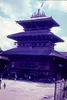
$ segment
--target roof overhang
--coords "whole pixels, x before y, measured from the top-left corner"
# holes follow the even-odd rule
[[[40,39],[40,41],[43,41],[43,39],[45,40],[49,40],[53,42],[56,43],[56,42],[64,42],[64,40],[55,35],[52,32],[49,32],[49,31],[48,32],[44,30],[43,31],[32,31],[33,32],[29,31],[29,32],[19,32],[19,33],[15,33],[15,34],[9,35],[7,37],[19,41],[18,40],[21,41],[22,40],[22,41],[33,41],[34,40],[34,36],[39,36],[39,37],[43,37],[43,39],[41,38],[41,39],[39,38]],[[27,37],[31,37],[30,39],[27,39]],[[35,39],[35,41],[37,41],[37,39]],[[42,39],[42,40],[41,39]]]
[[[59,52],[55,51],[55,50],[41,49],[33,49],[29,48],[31,49],[28,48],[24,49],[26,48],[18,47],[20,48],[16,48],[9,50],[3,52],[3,55],[20,55],[24,56],[25,55],[29,55],[34,56],[32,55],[37,56],[53,56],[65,59],[67,59],[66,57]]]
[[[29,20],[24,20],[16,21],[18,24],[25,28],[25,30],[27,30],[31,28],[33,29],[34,28],[40,27],[38,28],[42,27],[46,27],[50,28],[59,26],[59,24],[51,17],[44,17],[42,18],[34,18],[33,20],[33,18]]]

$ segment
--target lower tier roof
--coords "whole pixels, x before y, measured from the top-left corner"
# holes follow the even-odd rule
[[[39,49],[26,48],[18,47],[19,48],[14,48],[3,52],[3,55],[23,55],[21,56],[26,55],[32,55],[36,56],[34,55],[39,56],[54,56],[66,59],[66,57],[59,52],[55,51],[56,50],[47,49],[43,49],[39,48],[41,49],[37,48]]]

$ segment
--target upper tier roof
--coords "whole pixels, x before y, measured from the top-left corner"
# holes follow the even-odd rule
[[[32,18],[28,20],[25,20],[15,21],[22,26],[25,30],[31,30],[40,29],[44,29],[45,27],[50,28],[55,27],[60,25],[51,17],[39,17],[37,18]]]
[[[49,28],[55,27],[60,25],[51,17],[46,17],[45,13],[43,11],[41,15],[40,10],[39,8],[37,13],[33,13],[35,14],[33,15],[32,16],[30,19],[17,21],[16,22],[22,26],[23,28],[24,26],[24,29],[28,31],[29,30],[33,30],[38,29],[36,30],[43,29],[46,27]]]
[[[8,38],[14,39],[14,40],[17,40],[17,41],[34,41],[35,40],[35,41],[44,41],[44,40],[49,40],[55,43],[57,42],[64,42],[62,39],[55,35],[52,32],[46,30],[38,30],[38,31],[26,31],[26,32],[19,32],[19,33],[15,33],[16,34],[8,35]],[[38,38],[35,38],[39,36],[39,40],[38,40]],[[27,38],[27,37],[31,37],[31,38]],[[35,37],[34,37],[35,36]]]

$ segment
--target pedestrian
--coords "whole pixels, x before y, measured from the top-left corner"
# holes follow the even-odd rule
[[[0,78],[0,90],[1,88],[1,82],[2,82]]]
[[[0,90],[1,88],[1,82],[0,84]]]
[[[4,83],[3,87],[4,85],[4,90],[6,87],[6,83]]]

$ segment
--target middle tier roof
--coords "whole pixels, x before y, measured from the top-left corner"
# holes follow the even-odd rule
[[[9,38],[19,41],[41,41],[48,40],[54,42],[52,43],[60,42],[64,42],[62,39],[55,35],[51,32],[46,30],[38,30],[40,31],[36,30],[38,31],[31,31],[21,32],[10,35],[6,36]]]

